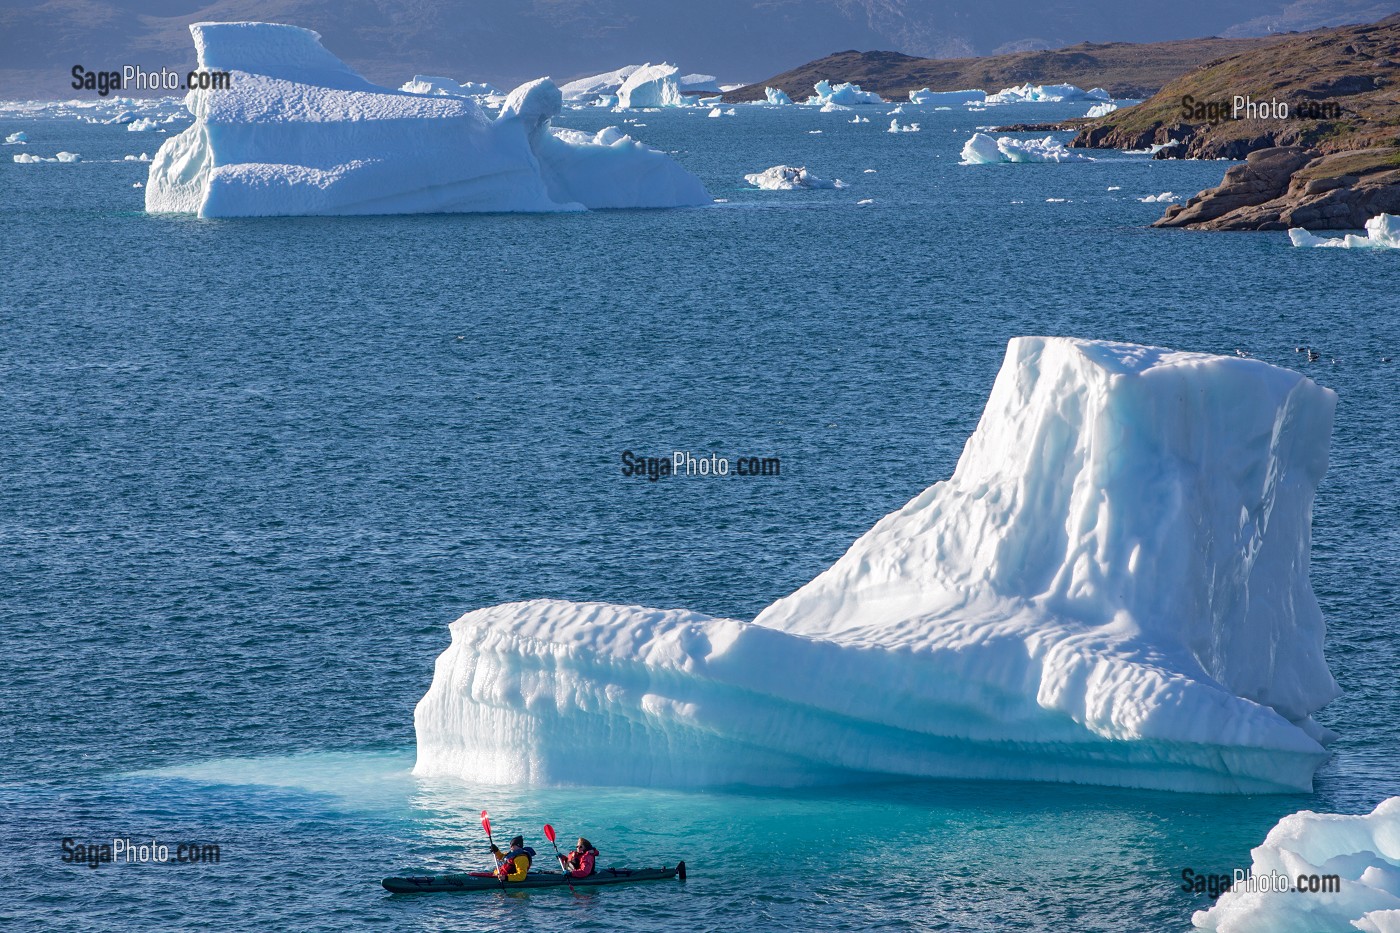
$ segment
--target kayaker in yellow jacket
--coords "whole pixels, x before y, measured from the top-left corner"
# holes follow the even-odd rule
[[[498,862],[497,874],[508,882],[517,882],[525,879],[535,854],[533,848],[524,845],[524,837],[518,835],[512,838],[509,851],[503,852],[492,843],[491,850]]]

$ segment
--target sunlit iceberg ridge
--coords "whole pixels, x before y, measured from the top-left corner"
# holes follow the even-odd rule
[[[1311,505],[1327,463],[1335,394],[1299,374],[1253,360],[1075,339],[1025,337],[1012,340],[982,417],[950,479],[932,486],[880,521],[819,577],[745,622],[685,610],[539,600],[480,609],[460,617],[415,715],[418,775],[453,775],[482,782],[791,785],[881,775],[1059,781],[1207,792],[1271,792],[1309,789],[1329,736],[1310,716],[1338,693],[1323,657],[1324,624],[1309,582]]]
[[[163,144],[149,168],[145,205],[148,212],[196,213],[205,217],[446,212],[581,210],[587,208],[651,208],[699,205],[711,200],[701,181],[668,157],[611,128],[589,135],[550,127],[562,106],[560,90],[544,78],[512,90],[494,120],[473,99],[423,81],[423,93],[387,89],[369,83],[321,46],[318,34],[294,26],[258,23],[203,23],[191,25],[200,68],[231,72],[231,89],[190,92],[185,101],[195,123]]]

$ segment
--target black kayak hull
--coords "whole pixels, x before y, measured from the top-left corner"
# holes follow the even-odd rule
[[[686,878],[685,863],[681,862],[674,867],[654,869],[600,869],[587,878],[573,878],[559,872],[530,872],[525,879],[517,882],[505,882],[488,873],[458,873],[384,878],[381,886],[396,894],[529,889],[559,887],[591,887],[636,882]]]

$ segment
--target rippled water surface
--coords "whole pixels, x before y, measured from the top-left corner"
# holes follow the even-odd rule
[[[1161,208],[1137,197],[1214,185],[1226,166],[1107,154],[1092,164],[958,167],[958,148],[977,122],[1067,117],[1083,106],[1031,105],[982,114],[925,112],[920,133],[886,134],[887,118],[742,108],[721,120],[697,112],[641,113],[637,137],[674,152],[725,202],[697,211],[205,221],[142,214],[143,165],[113,160],[157,147],[162,136],[49,119],[0,119],[0,135],[25,129],[33,152],[79,151],[78,164],[0,165],[0,729],[0,923],[13,928],[154,929],[747,929],[1180,930],[1208,899],[1178,890],[1180,870],[1229,871],[1281,815],[1301,808],[1357,812],[1400,790],[1397,764],[1397,386],[1396,253],[1293,249],[1283,234],[1221,235],[1146,230]],[[1329,623],[1329,660],[1345,694],[1318,717],[1341,736],[1312,796],[1228,798],[1026,784],[900,783],[809,790],[515,789],[414,780],[412,715],[456,615],[501,601],[545,596],[630,602],[745,617],[814,576],[877,519],[948,473],[978,417],[1009,336],[1058,333],[1253,356],[1306,371],[1340,394],[1330,471],[1316,499],[1314,581]],[[689,863],[690,880],[592,891],[391,897],[377,885],[384,874],[487,866],[479,809],[503,832],[589,834],[609,865]],[[622,452],[781,456],[779,479],[644,481],[620,476]],[[62,838],[219,842],[217,866],[64,865]],[[838,191],[760,192],[741,176],[782,162],[850,183]],[[620,115],[571,112],[562,124],[592,130]]]

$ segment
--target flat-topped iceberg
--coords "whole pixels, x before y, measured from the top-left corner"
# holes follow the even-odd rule
[[[986,103],[1059,102],[1087,100],[1107,101],[1111,99],[1111,94],[1102,88],[1094,88],[1086,91],[1072,84],[1035,85],[1027,84],[1003,89],[986,97]]]
[[[909,99],[911,103],[922,105],[939,105],[950,106],[974,103],[979,104],[985,102],[987,96],[985,91],[976,89],[939,92],[931,91],[928,87],[918,90],[910,90]]]
[[[295,26],[255,23],[199,23],[191,26],[200,68],[232,72],[230,90],[191,91],[185,101],[195,123],[163,144],[151,164],[145,191],[147,212],[199,213],[203,217],[501,211],[553,211],[608,207],[672,207],[707,203],[710,199],[701,182],[666,155],[619,134],[589,137],[552,128],[549,121],[562,109],[561,92],[545,78],[513,90],[493,121],[470,96],[390,90],[369,83],[321,46],[318,34]]]
[[[1366,235],[1348,234],[1339,238],[1320,237],[1302,228],[1292,228],[1287,231],[1294,247],[1354,248],[1371,249],[1391,249],[1400,248],[1400,216],[1388,214],[1380,214],[1367,220],[1365,225]]]
[[[562,85],[560,89],[564,100],[571,101],[590,102],[600,97],[615,95],[622,85],[642,65],[628,65],[612,71],[573,80]]]
[[[1390,933],[1400,930],[1400,796],[1382,801],[1369,815],[1336,815],[1303,811],[1284,817],[1269,833],[1261,845],[1253,849],[1250,870],[1208,910],[1197,911],[1192,918],[1195,927],[1225,933]],[[1336,876],[1336,882],[1323,882],[1327,876]],[[1307,887],[1298,889],[1300,878]]]
[[[1050,136],[1040,139],[1022,140],[1011,137],[994,138],[979,132],[968,139],[961,151],[963,165],[1005,163],[1094,161],[1090,156],[1070,150]]]
[[[1324,624],[1309,582],[1311,504],[1325,467],[1336,395],[1299,374],[1247,359],[1064,338],[1016,338],[954,473],[880,521],[823,574],[747,622],[684,610],[540,600],[479,609],[458,619],[415,716],[419,773],[493,782],[668,784],[802,784],[869,774],[1079,782],[1188,791],[1252,793],[1309,789],[1328,735],[1310,716],[1338,693],[1322,655]]]

